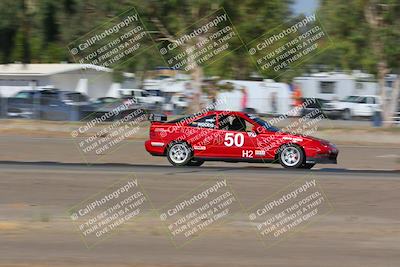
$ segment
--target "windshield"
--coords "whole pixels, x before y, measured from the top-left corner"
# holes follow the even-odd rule
[[[162,92],[159,90],[147,90],[148,95],[151,96],[162,96]]]
[[[68,100],[76,102],[83,102],[87,101],[87,100],[86,96],[83,95],[79,93],[69,93],[65,95],[66,100]]]
[[[15,97],[16,98],[21,98],[26,99],[30,98],[32,94],[31,94],[27,92],[20,92],[16,94]]]
[[[350,96],[346,97],[343,101],[348,102],[357,102],[357,99],[360,97],[358,96]]]
[[[267,130],[271,132],[278,132],[281,130],[278,128],[273,126],[269,123],[260,118],[253,114],[246,114],[250,119],[254,121],[258,124],[265,128]]]
[[[96,104],[107,104],[116,102],[119,100],[116,98],[101,98],[94,100],[93,103]]]

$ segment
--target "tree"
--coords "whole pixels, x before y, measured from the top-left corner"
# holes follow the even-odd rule
[[[20,9],[20,3],[16,1],[0,1],[0,18],[1,16],[0,25],[0,45],[1,63],[7,63],[12,60],[12,56],[11,56],[19,24],[15,18],[18,13]]]
[[[17,0],[13,1],[0,1],[0,53],[2,62],[7,63],[15,61],[48,63],[73,60],[67,48],[67,44],[79,38],[110,19],[133,7],[135,7],[149,32],[157,44],[151,43],[145,45],[154,47],[138,55],[119,67],[120,71],[140,72],[144,78],[146,71],[157,66],[165,66],[165,62],[157,49],[157,45],[166,40],[175,41],[182,32],[193,30],[190,25],[209,15],[223,6],[241,38],[233,41],[232,47],[241,49],[228,50],[230,53],[223,58],[207,66],[194,62],[190,62],[194,67],[189,72],[193,79],[192,87],[195,92],[193,111],[200,110],[200,99],[203,76],[219,76],[225,78],[235,78],[244,79],[257,70],[242,42],[247,43],[264,34],[274,27],[291,19],[291,5],[294,0],[219,0],[215,1],[207,0],[192,1],[178,0],[64,0],[57,1],[48,0]],[[207,37],[206,33],[184,45],[184,49]]]
[[[258,37],[263,34],[272,27],[283,23],[291,15],[290,8],[291,0],[280,1],[278,0],[262,1],[256,0],[235,0],[227,1],[221,0],[212,2],[207,0],[189,2],[181,0],[153,1],[147,3],[146,15],[149,19],[149,24],[153,34],[157,34],[155,40],[159,42],[167,40],[172,43],[177,43],[178,33],[187,33],[195,28],[189,26],[223,7],[232,21],[244,42],[248,42]],[[193,100],[191,106],[192,112],[200,110],[200,96],[202,93],[202,82],[204,73],[224,76],[228,73],[230,77],[241,78],[248,77],[250,73],[256,69],[252,62],[240,38],[238,38],[232,47],[240,47],[240,49],[231,50],[229,55],[205,68],[192,58],[188,52],[186,55],[187,65],[192,66],[190,72],[194,94]],[[210,32],[199,35],[182,45],[183,50],[187,50],[195,44],[208,39]]]
[[[386,126],[391,126],[390,120],[397,109],[400,81],[400,48],[398,44],[400,43],[400,3],[396,0],[323,0],[321,3],[320,12],[323,23],[334,44],[330,49],[324,52],[321,56],[314,60],[314,63],[323,63],[328,65],[332,68],[338,68],[346,70],[358,69],[362,69],[377,75],[380,96],[383,102],[382,107],[382,116]],[[397,80],[389,97],[387,91],[385,85],[385,77],[390,73],[397,73]]]
[[[400,57],[400,49],[398,48],[400,39],[400,4],[396,1],[390,0],[384,1],[370,0],[364,2],[364,10],[365,18],[371,29],[371,44],[374,53],[377,58],[377,62],[378,82],[380,90],[380,95],[383,102],[384,100],[382,111],[383,118],[386,126],[392,125],[391,120],[397,110],[399,100],[400,80],[399,71],[390,97],[387,96],[385,78],[391,72],[398,70]]]

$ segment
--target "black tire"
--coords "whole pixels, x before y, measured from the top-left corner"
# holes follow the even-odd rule
[[[190,147],[187,143],[183,142],[175,142],[170,145],[169,146],[167,150],[167,157],[169,162],[174,166],[183,166],[188,165],[188,164],[192,159],[192,151]]]
[[[351,120],[352,118],[351,111],[349,109],[345,109],[342,114],[342,119],[345,120]]]
[[[279,163],[285,168],[301,168],[305,161],[305,156],[303,151],[302,148],[297,145],[293,144],[289,144],[282,146],[279,150],[278,157]]]
[[[45,114],[43,111],[39,111],[38,113],[38,117],[40,117],[37,119],[42,120],[47,120],[46,112]]]
[[[186,164],[188,165],[186,166],[199,166],[203,165],[205,161],[203,160],[192,160]]]
[[[314,163],[305,163],[299,168],[305,169],[309,169],[313,168],[316,164]]]

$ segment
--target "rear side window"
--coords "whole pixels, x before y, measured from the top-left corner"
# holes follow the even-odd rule
[[[206,116],[194,121],[193,122],[188,125],[192,127],[207,128],[212,129],[216,128],[216,116],[214,115],[208,115],[210,116]]]

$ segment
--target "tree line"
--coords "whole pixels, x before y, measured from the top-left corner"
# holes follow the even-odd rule
[[[287,23],[295,17],[292,8],[294,0],[219,0],[215,1],[207,0],[188,1],[184,0],[167,0],[163,1],[149,0],[16,0],[0,2],[0,60],[2,64],[17,62],[30,63],[73,62],[66,45],[103,23],[134,6],[156,41],[167,37],[174,38],[190,25],[221,7],[225,9],[244,42],[248,42],[270,31],[273,27]],[[289,83],[293,77],[316,68],[327,70],[335,70],[350,71],[356,69],[375,74],[381,89],[381,96],[389,102],[384,106],[383,116],[386,121],[396,110],[397,101],[389,101],[398,98],[400,83],[398,78],[395,85],[396,90],[391,91],[389,96],[384,89],[384,77],[390,73],[398,74],[400,61],[400,4],[398,0],[321,0],[317,13],[333,45],[318,55],[304,62],[278,78]],[[205,68],[199,66],[190,71],[194,81],[194,87],[200,90],[200,83],[204,76],[218,76],[224,78],[247,79],[258,71],[245,49],[236,49],[224,58]],[[144,75],[149,70],[165,65],[159,53],[149,50],[123,65],[118,67],[118,71],[127,71]]]

